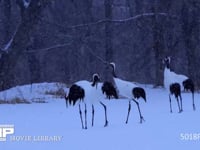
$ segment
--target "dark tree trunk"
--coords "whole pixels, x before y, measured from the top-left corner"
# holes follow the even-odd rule
[[[105,23],[105,59],[108,63],[109,62],[113,61],[113,55],[112,40],[112,26],[111,21],[110,23],[109,21]],[[106,0],[104,1],[105,9],[105,17],[107,20],[111,20],[112,18],[112,0]],[[110,68],[105,67],[108,69],[105,69],[105,78],[106,80],[110,80],[111,78],[110,73],[109,75]]]
[[[184,2],[182,10],[182,31],[184,39],[185,47],[186,47],[187,61],[188,61],[187,68],[189,77],[193,79],[195,81],[196,85],[197,88],[198,84],[199,86],[200,80],[198,76],[199,72],[197,68],[199,68],[199,60],[197,52],[199,51],[199,48],[197,47],[199,42],[199,33],[200,35],[199,28],[199,18],[198,16],[199,10],[195,5],[195,3],[187,4],[187,2]],[[189,8],[188,5],[191,5]],[[191,17],[192,16],[194,17]]]
[[[4,42],[5,44],[8,43],[11,37],[11,4],[10,0],[4,0],[3,2],[4,8],[3,6],[4,18],[4,24],[5,28],[4,26],[5,31],[4,38]]]
[[[153,31],[152,29],[153,35],[153,47],[154,53],[155,59],[154,57],[155,63],[155,86],[157,86],[162,85],[163,81],[163,71],[161,69],[161,61],[163,56],[162,56],[164,48],[164,47],[163,43],[164,44],[162,24],[161,25],[157,13],[156,7],[158,7],[155,2],[154,8],[152,10],[153,14],[154,13],[156,14],[154,15],[152,20],[153,26]]]

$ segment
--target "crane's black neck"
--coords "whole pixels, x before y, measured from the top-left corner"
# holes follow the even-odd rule
[[[94,75],[93,76],[92,85],[91,83],[92,87],[96,86],[96,89],[99,81],[100,83],[100,79],[98,75],[96,74]]]
[[[168,62],[166,65],[165,63],[165,67],[168,69],[170,69],[170,66]]]
[[[166,57],[164,60],[164,64],[167,69],[170,69],[170,57]]]
[[[95,87],[96,86],[97,88],[98,82],[97,81],[93,81],[91,85],[93,86],[91,87]]]
[[[117,75],[116,75],[114,66],[112,66],[112,74],[114,78],[117,78]]]

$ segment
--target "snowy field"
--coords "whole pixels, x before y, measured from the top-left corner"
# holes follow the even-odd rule
[[[30,104],[0,104],[0,125],[9,124],[14,125],[14,134],[7,136],[7,141],[3,142],[0,142],[1,149],[6,150],[18,149],[19,150],[29,149],[38,150],[56,150],[135,150],[171,150],[169,149],[194,150],[199,149],[200,145],[200,94],[195,93],[196,112],[192,110],[192,97],[191,93],[183,93],[183,112],[179,114],[176,100],[172,98],[173,113],[170,113],[169,106],[168,95],[167,91],[161,88],[159,89],[154,89],[149,86],[145,88],[147,96],[147,103],[140,99],[139,98],[141,110],[145,120],[145,122],[141,124],[139,122],[139,117],[136,105],[132,102],[132,108],[129,119],[129,123],[125,124],[126,117],[128,109],[128,100],[124,99],[114,100],[104,100],[103,102],[107,105],[108,113],[108,119],[109,123],[108,127],[103,127],[104,123],[104,112],[102,106],[98,104],[95,107],[95,122],[94,127],[91,127],[91,109],[88,105],[88,130],[82,130],[78,110],[78,106],[66,108],[64,98],[52,97],[41,92],[49,86],[48,84],[41,88],[40,88],[35,85],[30,94],[30,88],[26,87],[17,90],[19,95],[30,102]],[[0,93],[1,100],[16,96],[17,92],[7,92]],[[39,98],[43,97],[45,103],[33,103],[35,97]],[[49,138],[45,140],[41,138],[45,136]],[[57,139],[52,140],[53,137],[57,137]],[[55,85],[51,85],[51,88],[56,86]]]

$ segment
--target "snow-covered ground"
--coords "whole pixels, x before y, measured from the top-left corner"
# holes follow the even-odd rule
[[[165,89],[153,89],[150,85],[145,88],[147,95],[147,104],[141,99],[140,105],[143,116],[146,121],[142,124],[139,123],[139,117],[136,105],[132,102],[132,108],[129,119],[129,123],[125,124],[126,117],[128,109],[128,102],[126,99],[112,100],[104,100],[104,103],[107,105],[108,113],[109,126],[104,128],[104,112],[102,106],[98,105],[95,106],[95,123],[94,127],[91,127],[91,109],[88,105],[88,130],[82,130],[78,110],[78,106],[67,108],[66,107],[64,99],[58,98],[52,98],[41,92],[42,88],[36,88],[36,84],[32,90],[32,92],[37,96],[32,96],[29,101],[33,101],[34,97],[42,96],[47,103],[15,104],[0,104],[0,125],[9,124],[14,125],[15,133],[7,136],[7,141],[3,142],[0,142],[0,147],[4,150],[19,149],[23,150],[24,149],[42,150],[46,149],[71,150],[131,150],[135,149],[146,150],[171,150],[169,149],[194,150],[199,149],[200,145],[200,94],[195,93],[196,111],[193,111],[192,106],[192,98],[191,93],[183,93],[183,113],[178,113],[177,103],[175,99],[172,99],[173,113],[170,113],[169,107],[168,94]],[[23,96],[25,100],[30,94],[25,94],[29,88],[24,86],[20,88],[20,96]],[[4,91],[0,93],[0,98],[12,97],[8,90],[5,95]],[[48,137],[50,141],[41,140],[42,135]],[[56,136],[58,140],[51,140],[52,136]],[[46,87],[53,87],[57,87],[54,85],[49,85]],[[26,137],[30,140],[21,139]],[[40,95],[34,93],[42,93]]]

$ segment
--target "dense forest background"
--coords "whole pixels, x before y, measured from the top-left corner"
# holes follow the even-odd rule
[[[116,63],[117,74],[121,78],[142,83],[149,83],[157,86],[162,85],[164,67],[161,60],[166,56],[171,56],[172,60],[171,69],[177,73],[185,74],[194,80],[198,89],[200,86],[200,18],[200,0],[0,0],[0,90],[6,89],[13,86],[17,85],[41,82],[63,82],[70,84],[75,81],[85,79],[90,79],[93,73],[98,72],[101,76],[102,80],[109,80],[111,72],[109,68],[105,64],[112,61]]]

